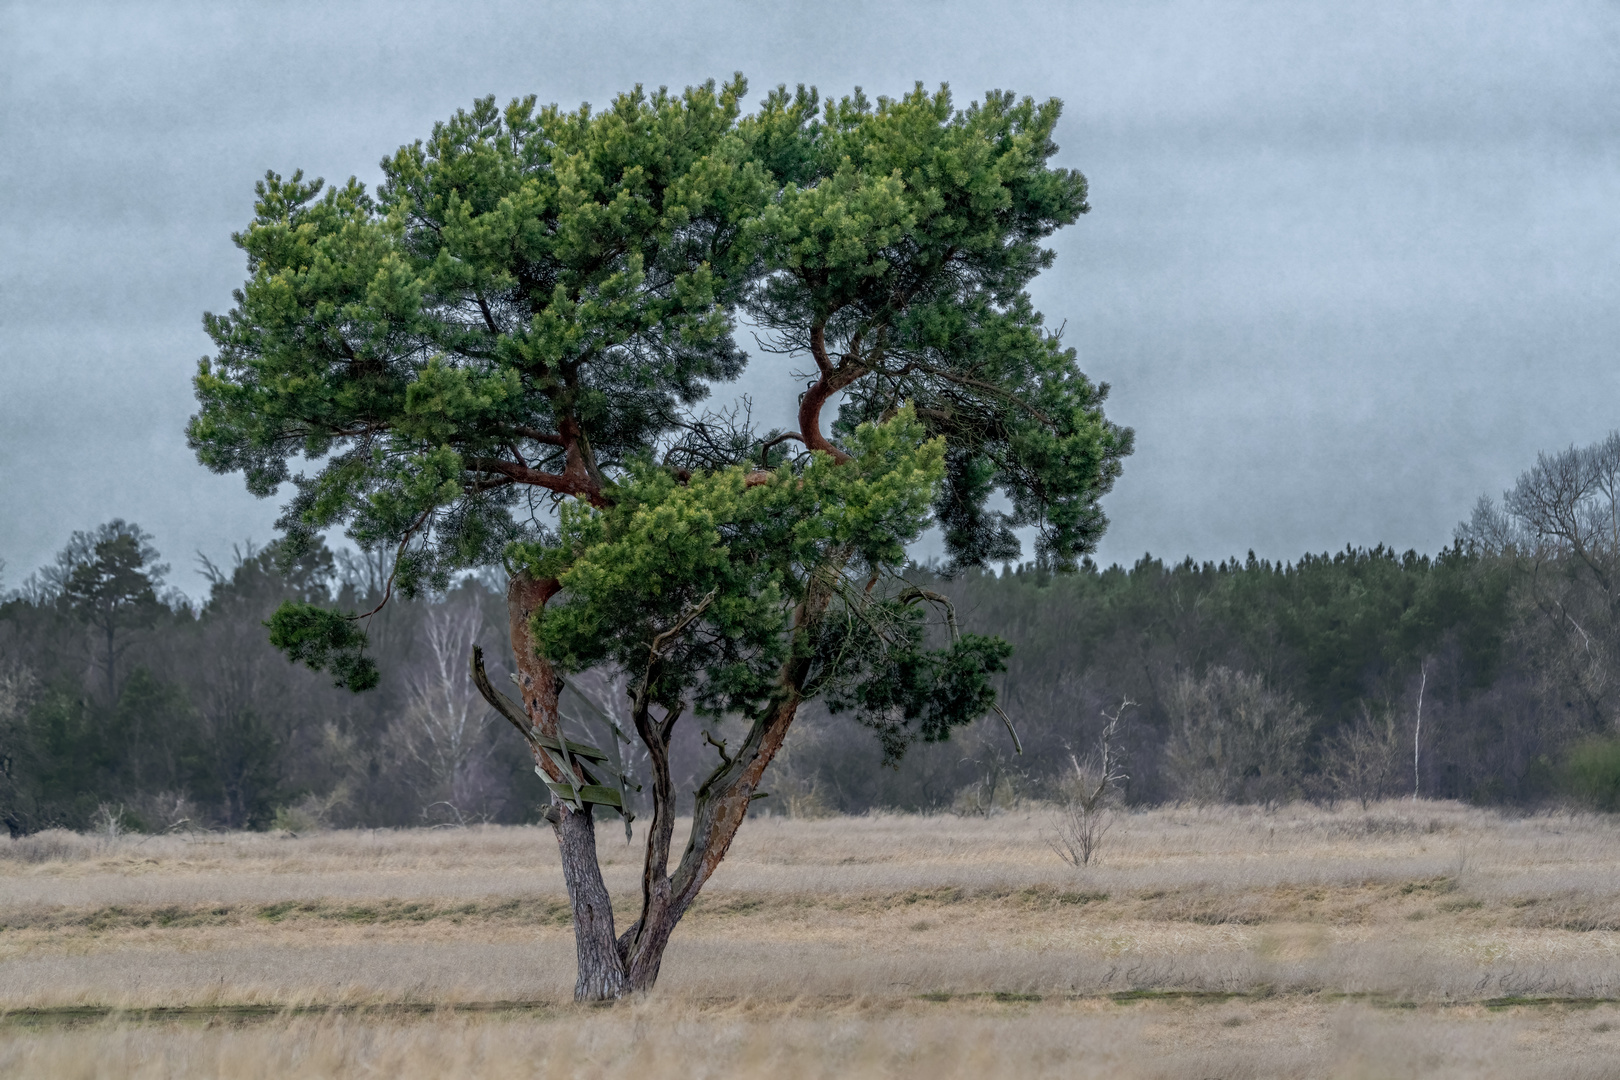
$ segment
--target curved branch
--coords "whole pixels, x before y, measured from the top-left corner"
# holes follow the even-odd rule
[[[999,703],[993,703],[992,708],[1002,720],[1008,731],[1013,741],[1015,752],[1020,755],[1023,753],[1023,748],[1018,734],[1010,718]]]
[[[922,601],[926,601],[943,609],[950,632],[953,644],[961,638],[953,602],[945,596],[936,592],[916,586],[912,586],[896,595],[896,600],[907,605]]]
[[[502,475],[517,483],[538,487],[561,494],[584,497],[594,505],[603,506],[606,502],[598,487],[585,476],[551,473],[502,459],[477,456],[470,456],[463,459],[468,468],[475,471]]]
[[[363,614],[348,617],[349,621],[356,621],[371,617],[381,610],[390,601],[392,588],[397,572],[399,560],[411,538],[433,513],[434,508],[430,507],[408,528],[397,549],[393,567],[386,582],[384,596],[374,608]]]
[[[800,401],[798,420],[802,440],[809,450],[825,452],[841,464],[850,461],[850,456],[827,440],[820,429],[820,414],[828,399],[867,373],[867,369],[846,355],[836,367],[831,361],[826,350],[824,327],[818,326],[811,329],[811,351],[820,372],[820,378],[808,388]]]
[[[898,594],[897,599],[903,603],[915,603],[919,601],[925,601],[943,608],[950,631],[953,642],[960,640],[960,634],[953,603],[944,595],[914,585]],[[1001,720],[1008,731],[1017,754],[1021,755],[1023,751],[1021,740],[1009,716],[998,702],[993,702],[991,707]]]
[[[766,464],[768,460],[767,454],[770,449],[786,441],[799,441],[802,445],[805,441],[804,437],[797,432],[789,431],[780,434],[762,443],[760,452],[762,469]]]

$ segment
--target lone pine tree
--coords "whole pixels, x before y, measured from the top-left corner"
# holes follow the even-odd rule
[[[258,187],[255,219],[236,238],[251,272],[230,314],[204,317],[218,352],[200,364],[189,440],[215,471],[242,471],[256,495],[294,485],[280,522],[287,557],[338,525],[361,547],[395,552],[394,589],[443,588],[455,572],[497,563],[507,569],[510,638],[521,702],[506,699],[472,659],[480,689],[525,737],[546,783],[578,940],[578,999],[606,999],[653,986],[670,934],[724,856],[801,704],[817,695],[875,730],[886,761],[996,709],[991,681],[1010,651],[1002,640],[958,632],[942,598],[905,580],[905,546],[937,523],[955,567],[1016,556],[1015,528],[1034,526],[1040,558],[1061,569],[1092,550],[1106,523],[1097,505],[1131,449],[1131,433],[1104,418],[1103,397],[1033,308],[1025,287],[1053,259],[1042,240],[1087,210],[1084,177],[1049,165],[1060,107],[998,92],[961,111],[946,91],[821,103],[815,91],[777,89],[745,116],[741,76],[724,85],[622,95],[601,112],[482,100],[383,161],[378,190],[268,175]],[[625,810],[607,753],[565,739],[557,701],[567,672],[615,664],[629,676],[634,735],[647,747],[652,794],[639,919],[619,933],[596,857],[593,817],[601,806]],[[805,370],[796,431],[756,431],[745,411],[703,411],[701,402],[749,361],[733,339],[737,318],[748,318],[787,380]],[[356,615],[288,603],[270,621],[275,644],[357,691],[377,683]],[[718,763],[697,788],[691,834],[677,859],[672,848],[676,798],[668,761],[672,732],[684,717],[740,717],[747,733],[736,747],[713,739]],[[931,635],[928,612],[938,610],[952,632]],[[315,471],[290,473],[299,454]]]
[[[117,518],[90,532],[76,532],[44,576],[56,591],[58,603],[77,620],[87,625],[98,639],[108,704],[116,705],[119,697],[118,660],[126,648],[127,631],[151,627],[167,610],[157,592],[169,567],[157,563],[158,553],[151,543],[152,536],[136,525]]]

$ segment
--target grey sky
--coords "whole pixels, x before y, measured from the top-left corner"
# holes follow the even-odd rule
[[[993,86],[1066,101],[1060,160],[1091,178],[1093,213],[1058,238],[1059,264],[1037,284],[1037,301],[1094,375],[1113,384],[1110,414],[1138,430],[1138,450],[1106,507],[1114,523],[1101,558],[1258,553],[1279,558],[1356,543],[1437,549],[1480,492],[1499,490],[1542,449],[1595,439],[1620,423],[1620,303],[1620,5],[1594,0],[1356,3],[821,3],[463,3],[8,4],[0,19],[0,552],[9,588],[80,530],[119,515],[152,530],[183,588],[199,592],[192,551],[219,557],[241,538],[268,539],[276,508],[197,465],[182,440],[196,359],[208,349],[199,314],[228,307],[245,267],[228,237],[251,214],[252,184],[267,168],[373,181],[384,154],[483,93],[601,104],[632,83],[678,86],[743,70],[757,94],[779,81],[882,94],[947,80],[962,102]],[[778,368],[747,377],[769,418],[786,417],[790,387]]]

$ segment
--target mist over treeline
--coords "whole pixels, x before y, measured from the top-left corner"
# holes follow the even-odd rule
[[[766,778],[764,812],[807,814],[893,809],[983,812],[1055,794],[1113,715],[1121,718],[1128,802],[1361,801],[1408,794],[1526,808],[1571,800],[1620,809],[1620,699],[1620,434],[1592,447],[1543,456],[1498,505],[1486,499],[1437,556],[1356,547],[1279,564],[1257,559],[1170,563],[1146,556],[1133,565],[1057,573],[1033,563],[947,577],[917,566],[910,578],[951,598],[963,630],[1003,635],[1015,648],[999,692],[1024,750],[993,715],[886,768],[874,733],[820,708],[804,716]],[[0,605],[0,815],[13,835],[45,829],[306,828],[536,821],[545,797],[526,746],[485,704],[466,673],[472,646],[485,646],[495,682],[505,683],[506,603],[499,573],[467,578],[441,594],[384,600],[390,570],[384,559],[323,548],[291,565],[274,548],[240,547],[228,566],[205,565],[212,588],[199,602],[164,588],[167,567],[137,524],[115,521],[69,538],[55,563],[35,572]],[[376,691],[353,695],[271,648],[264,620],[288,598],[367,612],[368,649],[385,676]],[[623,679],[598,670],[571,676],[563,714],[572,736],[601,744],[626,708]],[[678,784],[689,793],[717,759],[696,728],[674,747]],[[727,722],[704,725],[723,740]]]

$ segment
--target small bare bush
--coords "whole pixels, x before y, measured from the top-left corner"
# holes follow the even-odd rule
[[[989,817],[997,813],[1015,809],[1023,799],[1022,774],[1013,764],[1010,756],[999,747],[993,747],[976,757],[964,759],[964,764],[973,765],[981,777],[959,789],[953,797],[952,811],[960,815]]]
[[[833,812],[827,801],[820,773],[808,764],[824,739],[823,732],[809,725],[795,725],[770,767],[770,812],[779,813],[791,818],[811,819],[829,817]]]
[[[1056,837],[1052,845],[1058,856],[1077,868],[1089,864],[1096,855],[1112,823],[1118,801],[1119,787],[1128,777],[1123,770],[1120,747],[1120,725],[1124,710],[1136,704],[1125,699],[1112,715],[1103,713],[1108,721],[1099,738],[1096,751],[1083,762],[1070,753],[1072,772],[1064,778],[1060,806],[1055,821]]]
[[[114,841],[130,831],[126,821],[126,811],[123,804],[101,803],[91,818],[91,834],[103,840]]]
[[[328,829],[334,812],[348,801],[349,792],[346,786],[340,785],[325,797],[310,793],[292,805],[277,807],[271,828],[299,835]]]
[[[163,791],[154,793],[137,795],[132,801],[131,810],[144,824],[148,831],[158,833],[189,831],[195,829],[201,819],[201,814],[193,802],[184,792],[172,791]]]

